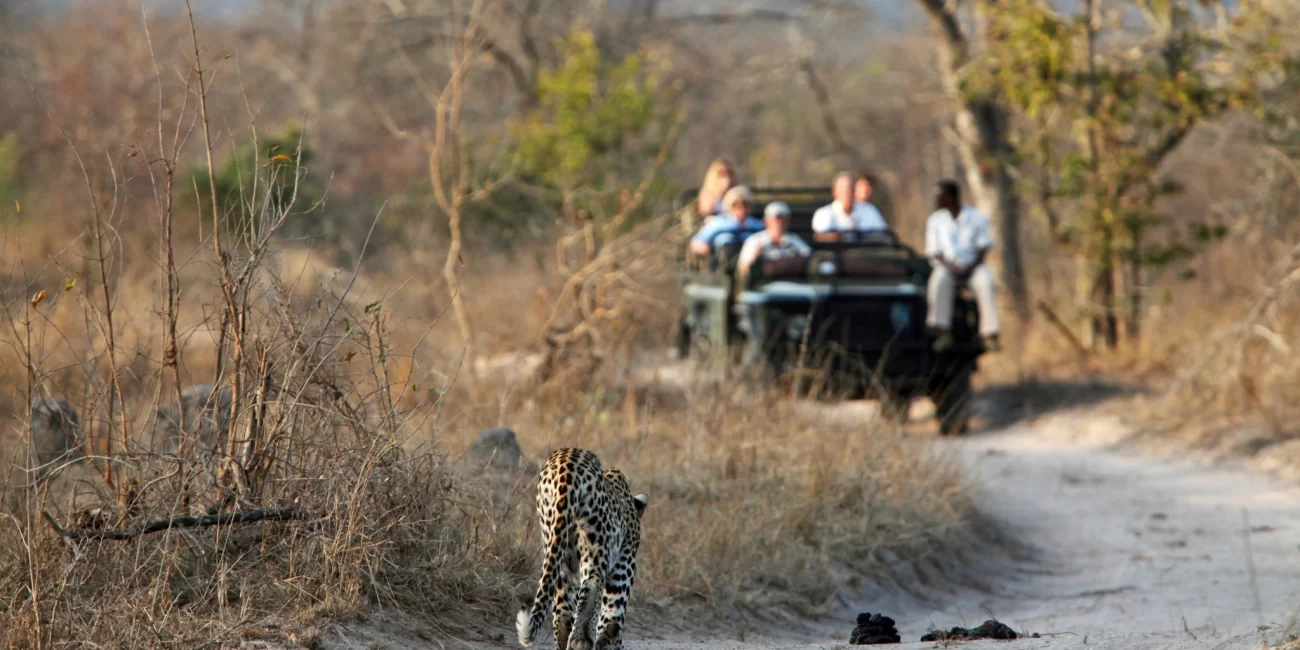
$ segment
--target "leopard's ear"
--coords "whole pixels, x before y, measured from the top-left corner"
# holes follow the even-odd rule
[[[633,497],[634,504],[638,516],[642,515],[648,505],[648,496],[645,494],[638,494]]]

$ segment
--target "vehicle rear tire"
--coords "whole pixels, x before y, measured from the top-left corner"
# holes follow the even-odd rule
[[[968,431],[972,402],[971,378],[974,370],[973,363],[966,363],[952,371],[951,375],[939,386],[932,398],[935,405],[935,415],[939,423],[940,434],[944,436],[963,434]]]

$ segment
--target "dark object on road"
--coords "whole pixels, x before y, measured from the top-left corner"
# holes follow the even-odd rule
[[[1012,640],[1018,638],[1017,633],[1008,626],[995,620],[989,619],[979,626],[974,628],[953,627],[950,631],[935,630],[921,637],[920,641],[925,642],[953,640],[980,639]]]
[[[852,632],[849,644],[862,645],[900,643],[901,639],[896,629],[894,620],[881,614],[862,613],[857,616],[857,625]]]

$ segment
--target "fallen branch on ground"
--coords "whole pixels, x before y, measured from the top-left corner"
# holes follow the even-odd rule
[[[1036,305],[1038,309],[1047,319],[1070,345],[1081,359],[1085,359],[1089,357],[1089,350],[1082,343],[1079,339],[1056,313],[1046,301],[1039,300]]]
[[[272,510],[258,510],[210,515],[174,517],[149,522],[141,526],[122,530],[104,529],[63,530],[48,513],[42,513],[47,522],[64,540],[71,541],[104,539],[127,540],[144,535],[175,528],[188,528],[271,521],[303,520],[307,518],[307,514],[301,511],[292,509],[276,509]]]

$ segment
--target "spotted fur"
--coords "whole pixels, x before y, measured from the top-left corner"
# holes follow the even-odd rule
[[[517,615],[517,633],[522,646],[532,646],[546,618],[544,608],[550,603],[557,650],[622,649],[621,630],[636,571],[636,557],[640,535],[640,519],[649,500],[645,494],[632,495],[625,477],[618,469],[603,470],[596,454],[584,449],[566,448],[553,451],[539,475],[536,504],[545,548],[542,572],[534,600]]]

